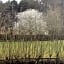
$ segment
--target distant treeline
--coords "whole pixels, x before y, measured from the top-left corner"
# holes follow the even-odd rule
[[[51,35],[9,35],[11,34],[7,35],[6,34],[4,35],[0,34],[0,41],[38,41],[36,40],[40,41],[44,41],[53,40],[64,40],[64,36]]]

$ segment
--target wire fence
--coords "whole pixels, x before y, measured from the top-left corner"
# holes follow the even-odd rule
[[[10,29],[9,33],[8,34],[6,30],[4,31],[2,32],[4,33],[0,32],[3,34],[0,34],[0,61],[1,59],[0,63],[1,62],[0,64],[6,64],[4,63],[9,64],[64,64],[64,35],[62,34],[63,32],[61,31],[62,36],[61,34],[60,36],[60,32],[55,32],[58,30],[56,30],[58,26],[56,27],[55,23],[53,27],[52,25],[53,30],[52,28],[51,31],[52,35],[40,35],[38,34],[32,35],[31,24],[30,22],[29,26],[30,24],[30,28],[28,32],[31,34],[29,35],[27,35],[24,33],[21,34],[22,29],[21,31],[20,27],[21,28],[23,27],[21,26],[17,29],[19,30],[18,33],[19,34],[15,34],[14,30],[13,32],[13,27],[11,24]],[[53,18],[55,18],[55,21],[57,21],[57,17],[56,19],[57,16]],[[58,28],[59,30],[57,31],[60,31],[60,29]],[[35,16],[35,20],[36,21],[36,18]],[[37,31],[35,28],[36,33]],[[62,29],[64,27],[63,25]],[[35,26],[36,29],[37,27]],[[35,24],[37,23],[35,22]],[[30,19],[31,21],[31,18]],[[5,22],[5,19],[4,20]],[[53,34],[54,33],[56,34]]]
[[[34,63],[38,64],[42,63],[41,64],[43,63],[46,64],[47,61],[47,64],[49,63],[52,64],[60,64],[64,63],[63,61],[64,59],[64,40],[62,39],[63,40],[58,39],[54,38],[56,39],[51,38],[51,40],[49,36],[48,37],[46,36],[40,35],[42,36],[37,35],[39,36],[32,35],[34,36],[26,35],[20,37],[20,35],[15,36],[11,35],[7,36],[9,35],[2,35],[4,36],[0,35],[2,36],[1,39],[2,37],[0,44],[0,59],[3,60],[7,60],[3,62],[7,62],[10,61],[8,62],[12,64],[13,61],[13,63],[14,64],[15,61],[16,63],[16,61],[21,63],[18,64],[21,64],[23,62],[25,64],[25,63],[34,62],[33,64],[36,64]],[[2,38],[3,37],[5,38]]]

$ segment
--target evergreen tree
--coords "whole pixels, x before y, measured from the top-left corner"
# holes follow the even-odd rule
[[[10,5],[12,11],[12,7],[14,12],[16,11],[17,13],[18,9],[18,5],[16,0],[12,0],[14,1],[11,1],[11,7]]]
[[[27,9],[31,9],[29,8],[33,9],[37,9],[38,7],[38,1],[32,0],[22,0],[21,2],[20,0],[19,6],[19,10],[18,8],[19,12],[25,11]]]

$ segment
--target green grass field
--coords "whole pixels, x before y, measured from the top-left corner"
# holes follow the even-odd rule
[[[19,58],[26,58],[24,57],[28,58],[30,55],[30,58],[36,58],[41,55],[42,58],[49,58],[50,56],[48,55],[52,54],[51,58],[52,56],[52,58],[56,58],[56,55],[59,51],[59,56],[60,58],[64,58],[64,41],[23,41],[19,42],[0,42],[0,59],[5,59],[5,57],[9,57],[9,56],[13,58],[15,57],[13,56],[17,56]]]

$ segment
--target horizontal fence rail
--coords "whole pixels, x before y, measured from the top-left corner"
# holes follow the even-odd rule
[[[64,60],[63,60],[56,58],[48,59],[50,58],[43,58],[45,59],[41,58],[39,59],[35,58],[29,59],[28,58],[24,59],[23,58],[21,59],[12,59],[0,60],[0,64],[64,64]]]

